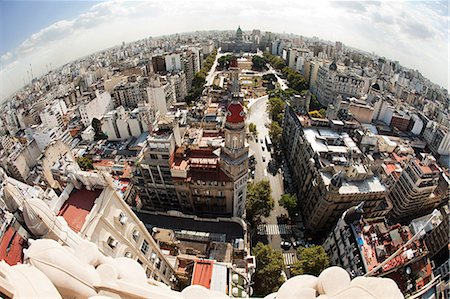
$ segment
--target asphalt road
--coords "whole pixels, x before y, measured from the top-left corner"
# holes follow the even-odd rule
[[[269,217],[263,219],[264,223],[269,224],[278,224],[277,218],[283,214],[287,215],[287,211],[279,205],[278,201],[284,192],[283,181],[281,171],[278,171],[274,176],[268,168],[269,163],[271,160],[271,154],[267,149],[264,138],[268,135],[268,129],[265,124],[270,124],[270,120],[266,109],[268,101],[268,97],[264,97],[256,101],[250,106],[250,110],[247,121],[248,123],[252,122],[256,125],[258,134],[257,140],[253,139],[249,140],[250,147],[254,152],[254,156],[256,161],[255,174],[255,181],[268,180],[270,184],[275,205]],[[282,240],[280,235],[274,235],[268,236],[266,242],[276,249],[281,249],[280,244]],[[265,161],[261,160],[264,155]],[[262,138],[263,143],[260,142]]]

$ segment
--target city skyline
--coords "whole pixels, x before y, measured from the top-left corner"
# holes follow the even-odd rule
[[[344,1],[292,4],[288,2],[277,3],[276,7],[267,2],[258,1],[207,4],[203,1],[185,3],[178,1],[159,2],[155,1],[145,2],[108,1],[102,2],[44,2],[32,1],[28,8],[13,1],[6,1],[1,3],[2,19],[2,39],[0,77],[1,87],[0,102],[24,85],[27,80],[27,69],[32,65],[34,77],[39,77],[45,73],[49,64],[54,68],[84,56],[119,44],[123,41],[128,42],[147,37],[190,31],[215,29],[220,30],[231,30],[240,25],[244,30],[259,29],[266,31],[292,33],[309,37],[314,36],[327,40],[338,40],[350,46],[398,61],[404,66],[418,70],[433,82],[448,89],[448,2],[425,2],[414,1],[404,2],[384,1],[380,2]],[[39,12],[40,17],[32,18],[30,11]],[[23,16],[29,16],[25,26],[21,20]],[[5,28],[16,28],[7,34]],[[40,10],[41,3],[45,3]]]

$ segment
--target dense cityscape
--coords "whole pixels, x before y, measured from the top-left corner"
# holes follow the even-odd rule
[[[238,27],[228,31],[200,31],[148,38],[110,48],[66,64],[36,79],[30,68],[25,86],[3,102],[0,118],[0,178],[1,184],[0,291],[3,298],[104,298],[228,298],[295,298],[335,298],[449,298],[449,216],[450,98],[447,90],[425,78],[419,71],[406,68],[396,61],[352,48],[338,41]]]

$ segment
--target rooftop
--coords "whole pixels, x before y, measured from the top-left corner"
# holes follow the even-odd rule
[[[213,272],[213,267],[214,261],[201,260],[197,260],[195,263],[192,278],[192,285],[201,285],[209,289],[211,285],[211,280]]]
[[[387,191],[386,187],[383,184],[375,175],[371,177],[367,177],[363,180],[351,181],[344,179],[340,188],[339,191],[340,194],[369,193],[378,192],[383,192]],[[325,185],[329,185],[333,176],[331,172],[324,172],[320,172]]]
[[[147,226],[152,226],[160,228],[171,229],[175,231],[187,230],[201,232],[205,232],[217,234],[225,234],[227,242],[231,242],[235,239],[244,239],[244,231],[242,226],[237,222],[230,220],[200,218],[193,216],[175,216],[154,212],[134,211],[139,219]]]
[[[80,232],[82,228],[87,216],[90,212],[96,200],[102,192],[102,190],[96,190],[92,191],[85,189],[79,189],[81,190],[74,189],[74,191],[70,194],[69,198],[63,205],[58,214],[58,216],[63,216],[67,222],[70,228],[76,232]]]
[[[27,247],[27,243],[25,239],[24,240],[11,225],[5,232],[2,237],[0,241],[0,259],[12,266],[23,262],[23,249]]]

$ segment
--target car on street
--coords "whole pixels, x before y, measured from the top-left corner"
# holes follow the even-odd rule
[[[300,246],[304,247],[305,246],[305,242],[302,240],[297,240],[293,242],[292,243],[293,247],[296,248],[300,247]]]
[[[283,248],[285,250],[287,250],[291,248],[292,244],[290,241],[283,240],[280,245],[282,249]]]
[[[264,150],[265,152],[265,147],[264,146],[261,147],[263,152]]]
[[[266,156],[264,154],[262,157],[262,161],[265,162],[266,160]]]
[[[261,138],[260,141],[261,145],[262,144],[264,143],[264,139]]]
[[[252,170],[250,174],[251,178],[254,179],[255,177],[255,170]]]

